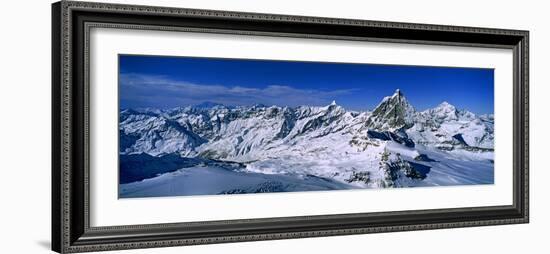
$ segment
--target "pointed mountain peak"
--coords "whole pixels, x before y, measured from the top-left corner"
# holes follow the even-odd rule
[[[380,103],[378,107],[382,106],[381,105],[389,102],[391,104],[396,105],[394,104],[399,104],[403,106],[410,106],[410,105],[405,97],[403,93],[400,89],[396,89],[392,96],[386,96]]]
[[[436,108],[443,109],[447,109],[456,110],[456,107],[455,106],[451,104],[446,101],[443,101],[443,102],[439,104]]]
[[[400,89],[396,89],[393,95],[392,96],[392,97],[396,97],[397,96],[402,97],[403,95],[403,94]]]
[[[429,114],[432,119],[439,119],[439,121],[458,120],[459,114],[459,110],[454,106],[446,101],[444,101],[434,108],[424,111],[425,114]]]
[[[396,129],[404,127],[409,127],[416,111],[413,106],[408,103],[401,90],[397,89],[393,95],[385,97],[380,103],[374,110],[371,116],[368,121],[367,126],[373,129]]]
[[[400,103],[403,101],[407,103],[406,99],[403,93],[400,89],[396,89],[394,93],[390,96],[388,96],[384,97],[380,103],[381,104],[382,104],[388,101],[392,101]]]
[[[392,94],[391,100],[393,100],[400,104],[407,105],[411,106],[410,105],[405,97],[403,93],[400,89],[396,89],[396,90],[393,95]]]
[[[452,106],[453,106],[453,105],[446,101],[444,101],[440,103],[439,106],[445,107]]]
[[[335,100],[333,100],[329,105],[322,107],[322,109],[328,111],[326,112],[330,112],[334,111],[337,112],[341,112],[345,110],[340,106],[337,104]]]

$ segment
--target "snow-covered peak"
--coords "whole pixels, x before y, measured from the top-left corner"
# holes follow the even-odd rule
[[[456,115],[458,111],[455,106],[451,104],[446,101],[443,102],[433,109],[434,112],[442,114],[447,115],[451,114]]]
[[[400,89],[396,89],[396,90],[391,96],[387,96],[383,98],[374,111],[384,105],[388,103],[392,105],[396,105],[403,106],[409,108],[413,108],[413,106],[409,103],[404,94]]]
[[[413,106],[409,103],[400,89],[397,89],[393,95],[385,97],[380,103],[374,110],[371,117],[366,125],[370,128],[377,129],[398,129],[412,124],[416,112]]]
[[[455,106],[451,104],[446,101],[444,101],[434,108],[429,109],[422,112],[421,114],[429,120],[432,120],[437,122],[450,121],[455,121],[459,119],[460,112],[459,111]]]
[[[428,118],[439,123],[451,121],[460,121],[467,122],[475,120],[479,118],[472,112],[466,110],[458,109],[453,105],[445,101],[436,107],[431,109],[426,110],[421,113],[423,116]]]
[[[403,95],[400,89],[396,89],[396,90],[392,96],[391,95],[392,99],[394,97],[404,96]]]
[[[301,116],[321,115],[326,114],[342,114],[346,112],[346,109],[337,104],[335,100],[334,99],[331,103],[325,106],[299,106],[293,109]]]
[[[443,102],[439,104],[436,108],[439,109],[445,110],[447,111],[456,110],[456,107],[455,106],[451,104],[446,101],[443,101]]]

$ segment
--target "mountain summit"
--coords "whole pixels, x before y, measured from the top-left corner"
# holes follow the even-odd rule
[[[407,100],[401,90],[397,89],[392,96],[385,97],[375,109],[366,124],[368,128],[386,130],[394,130],[406,127],[410,127],[413,123],[413,117],[416,112],[414,108]]]
[[[454,120],[458,120],[459,116],[459,112],[456,108],[456,107],[446,101],[444,101],[436,107],[432,109],[427,110],[428,114],[432,117],[431,118],[440,122]]]

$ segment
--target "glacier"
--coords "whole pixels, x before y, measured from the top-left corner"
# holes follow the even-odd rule
[[[259,105],[247,106],[227,106],[210,102],[197,105],[166,109],[122,109],[119,114],[119,161],[120,179],[119,198],[143,197],[230,194],[326,190],[491,184],[494,180],[494,115],[478,115],[445,102],[432,109],[417,111],[407,100],[402,91],[398,90],[393,95],[385,97],[374,110],[361,112],[347,110],[334,102],[326,106],[308,106],[288,107]]]

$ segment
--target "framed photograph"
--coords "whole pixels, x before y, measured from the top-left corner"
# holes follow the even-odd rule
[[[64,253],[355,234],[523,223],[528,223],[529,188],[528,183],[528,31],[265,14],[63,1],[52,5],[52,250]]]

